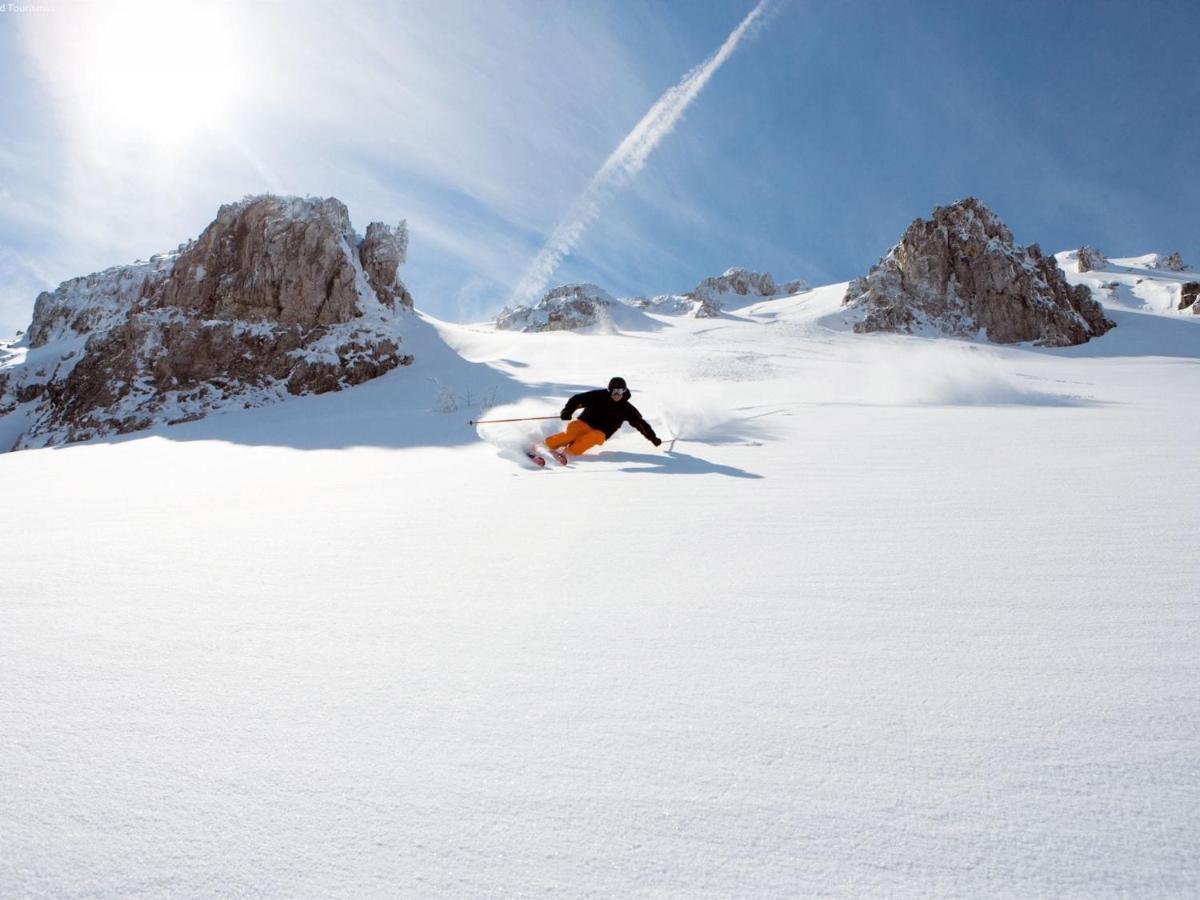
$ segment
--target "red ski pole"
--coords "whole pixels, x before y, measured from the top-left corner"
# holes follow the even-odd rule
[[[543,420],[556,419],[561,418],[557,414],[550,416],[532,417],[499,419],[491,420],[472,420],[468,422],[469,425],[488,424]]]

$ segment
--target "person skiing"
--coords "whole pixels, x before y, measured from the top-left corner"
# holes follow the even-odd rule
[[[663,443],[629,400],[631,395],[624,378],[615,377],[609,380],[607,389],[598,389],[574,395],[567,402],[560,414],[560,418],[569,422],[564,430],[545,439],[544,444],[555,452],[564,450],[573,455],[578,455],[605,442],[626,422],[635,428],[656,447]],[[571,418],[580,407],[582,411],[578,419]]]

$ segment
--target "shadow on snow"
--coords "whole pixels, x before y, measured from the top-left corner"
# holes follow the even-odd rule
[[[674,474],[694,475],[701,474],[716,474],[732,477],[752,479],[762,479],[764,476],[734,467],[715,463],[673,449],[673,451],[650,453],[638,453],[626,451],[603,451],[592,457],[584,456],[577,458],[575,462],[633,463],[634,465],[622,467],[619,471],[633,473]]]

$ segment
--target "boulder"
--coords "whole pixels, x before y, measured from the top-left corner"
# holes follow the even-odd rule
[[[861,315],[854,327],[855,332],[923,332],[963,337],[982,337],[997,343],[1034,342],[1039,345],[1062,346],[1082,343],[1114,327],[1086,286],[1069,286],[1053,257],[1044,256],[1037,245],[1017,246],[1010,231],[990,209],[973,197],[934,210],[931,220],[914,220],[896,245],[863,276],[850,283],[843,302]]]

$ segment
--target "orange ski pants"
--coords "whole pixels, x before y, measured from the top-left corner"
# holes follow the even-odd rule
[[[579,420],[572,420],[567,425],[565,431],[558,433],[546,438],[545,445],[552,449],[563,449],[573,455],[579,455],[595,446],[602,444],[606,439],[603,432],[593,428]]]

